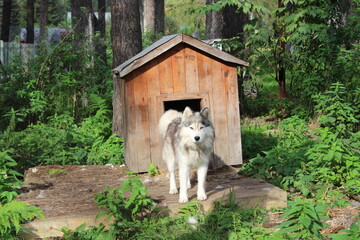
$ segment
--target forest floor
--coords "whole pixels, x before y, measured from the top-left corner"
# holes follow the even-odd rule
[[[94,199],[94,195],[101,192],[107,185],[111,188],[119,187],[121,183],[128,176],[125,171],[129,170],[124,166],[115,165],[97,166],[94,165],[72,166],[49,165],[51,166],[41,166],[32,168],[26,171],[25,176],[25,184],[23,188],[24,193],[19,196],[18,200],[27,202],[42,209],[46,218],[83,214],[84,215],[98,212],[99,210]],[[359,219],[360,209],[360,202],[350,199],[351,203],[349,206],[338,208],[328,208],[329,214],[328,227],[323,230],[323,234],[328,234],[337,232],[342,229],[347,229],[351,224]],[[146,174],[139,175],[150,194],[159,204],[177,204],[177,195],[168,195],[168,182],[165,171],[160,173],[162,174],[153,177]],[[209,187],[214,188],[218,186],[225,186],[247,178],[237,175],[237,169],[230,167],[225,167],[215,170],[209,170],[208,178],[207,180]],[[281,211],[268,211],[269,218],[263,223],[263,227],[272,228],[281,223]],[[189,198],[195,198],[195,189],[193,194],[190,192]],[[167,200],[163,201],[165,195]],[[257,184],[262,184],[262,180]]]

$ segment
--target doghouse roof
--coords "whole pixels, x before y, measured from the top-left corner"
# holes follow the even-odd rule
[[[120,75],[120,77],[124,77],[131,72],[142,66],[158,56],[172,48],[182,43],[184,43],[202,51],[216,58],[226,62],[231,63],[238,65],[248,66],[248,63],[229,54],[211,46],[197,39],[185,34],[175,34],[166,36],[155,42],[147,48],[142,51],[123,63],[113,70],[114,73]]]

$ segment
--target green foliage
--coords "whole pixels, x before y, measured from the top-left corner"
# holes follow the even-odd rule
[[[13,141],[12,136],[15,126],[15,122],[16,114],[14,110],[12,110],[10,115],[11,117],[9,125],[2,135],[0,133],[0,239],[15,239],[15,236],[23,229],[20,224],[32,220],[36,217],[43,219],[44,217],[40,209],[23,202],[16,201],[14,200],[19,193],[18,188],[23,184],[19,179],[23,175],[14,170],[17,166],[17,162],[13,159],[14,151],[10,146]]]
[[[22,185],[22,182],[18,178],[23,176],[22,175],[16,171],[12,170],[18,164],[14,161],[10,155],[12,153],[7,150],[4,151],[0,149],[0,204],[3,204],[8,203],[15,199],[15,198],[18,194],[18,191],[14,189]]]
[[[266,155],[263,153],[273,148],[277,143],[277,139],[270,134],[271,133],[266,133],[266,126],[254,125],[247,125],[242,124],[241,134],[242,144],[242,152],[244,160],[247,161],[250,159],[255,158],[259,153],[263,157]]]
[[[316,203],[311,200],[307,199],[295,198],[295,201],[288,201],[289,206],[283,214],[281,218],[288,219],[277,226],[280,228],[279,233],[287,235],[291,239],[323,239],[323,237],[320,233],[321,229],[327,226],[323,221],[329,219],[326,217],[326,206],[322,204]]]
[[[343,136],[355,130],[359,124],[358,113],[359,115],[359,110],[355,104],[353,104],[346,99],[346,94],[347,92],[344,84],[338,82],[331,85],[329,91],[325,92],[325,94],[319,94],[314,97],[317,104],[315,107],[315,109],[320,116],[319,122],[322,126],[327,127],[334,130],[336,134]]]
[[[111,113],[98,96],[93,96],[89,99],[94,99],[95,103],[90,103],[89,107],[93,108],[96,112],[93,116],[85,118],[81,124],[76,124],[73,117],[69,116],[68,114],[56,115],[50,118],[48,124],[39,123],[35,125],[31,125],[22,131],[12,133],[12,146],[14,150],[14,158],[18,163],[22,170],[41,164],[105,164],[109,163],[114,164],[124,164],[123,158],[124,150],[123,140],[116,136],[111,134]]]
[[[5,204],[4,205],[0,204],[0,239],[8,239],[17,234],[21,231],[24,231],[20,224],[32,220],[36,217],[41,219],[45,219],[40,209],[23,202],[16,201],[12,201]]]
[[[145,49],[151,45],[151,44],[160,39],[164,36],[163,35],[162,33],[156,33],[147,31],[142,34],[142,48]]]
[[[50,175],[59,174],[64,174],[62,173],[66,174],[68,172],[66,170],[60,169],[52,169],[48,171],[49,176]]]
[[[124,163],[123,158],[124,160],[124,148],[123,139],[118,137],[117,135],[113,134],[108,139],[104,140],[104,137],[100,137],[96,139],[92,145],[92,146],[88,155],[87,164],[96,164],[100,165],[111,164],[122,164]]]
[[[346,186],[349,193],[360,194],[360,182],[358,178],[360,167],[360,154],[358,147],[360,140],[360,134],[358,133],[352,135],[350,139],[341,139],[327,128],[323,129],[319,129],[319,135],[316,143],[312,148],[308,150],[306,154],[308,157],[309,161],[305,168],[305,172],[307,172],[312,179],[321,179],[321,182],[330,183],[336,186]]]
[[[0,205],[8,203],[15,199],[18,194],[16,188],[22,185],[22,182],[18,179],[23,176],[18,172],[14,170],[17,165],[17,163],[12,157],[14,150],[10,146],[12,141],[11,136],[14,130],[15,126],[15,112],[13,109],[11,112],[11,117],[9,125],[2,135],[0,133]]]
[[[97,217],[107,214],[107,220],[112,216],[115,220],[110,230],[116,236],[123,238],[131,236],[142,229],[142,225],[141,220],[145,218],[156,206],[155,202],[148,195],[146,187],[142,186],[141,180],[136,176],[129,176],[123,183],[120,189],[115,188],[113,189],[105,188],[103,192],[95,196],[96,201],[98,204],[99,208],[105,208],[107,209],[100,212]],[[124,196],[128,191],[130,195],[128,198]]]
[[[44,46],[39,50],[40,54],[30,61],[25,64],[20,57],[16,57],[9,66],[0,65],[0,71],[2,79],[0,83],[0,115],[7,113],[13,108],[20,112],[24,117],[26,125],[30,123],[35,124],[39,121],[46,122],[48,118],[56,114],[61,115],[65,113],[70,113],[73,118],[78,121],[94,113],[87,105],[92,94],[99,95],[106,99],[106,105],[110,107],[112,87],[111,69],[103,64],[102,60],[95,53],[88,50],[86,46],[82,50],[74,51],[73,45],[67,37],[60,43],[50,48]],[[3,123],[0,127],[4,127]]]
[[[160,172],[153,162],[151,162],[149,167],[148,169],[148,173],[150,176],[154,176],[160,174]]]
[[[171,0],[167,0],[165,3],[165,34],[185,33],[191,35],[195,30],[199,31],[201,39],[205,38],[204,37],[205,27],[205,16],[201,14],[193,12],[193,8],[199,7],[199,6],[203,5],[203,1],[199,0],[185,0],[181,1]]]
[[[313,142],[307,137],[308,133],[306,127],[306,123],[302,120],[296,117],[291,117],[280,122],[279,129],[279,134],[276,135],[277,139],[277,144],[267,151],[262,152],[258,152],[256,157],[250,159],[249,163],[244,164],[240,172],[242,174],[248,175],[264,179],[272,183],[285,189],[289,189],[293,184],[294,178],[292,177],[295,173],[307,160],[305,156],[306,150]]]
[[[279,123],[278,134],[275,135],[277,143],[271,146],[269,150],[264,151],[260,148],[254,148],[252,154],[258,154],[244,164],[240,172],[242,174],[261,178],[282,188],[287,190],[292,189],[300,191],[306,196],[311,196],[315,197],[322,186],[345,187],[346,193],[360,194],[358,175],[360,170],[359,133],[351,133],[348,129],[346,136],[342,136],[338,131],[331,131],[330,127],[320,128],[315,131],[310,131],[307,126],[306,122],[296,117],[292,117],[283,120]],[[260,143],[263,141],[256,138],[252,140],[248,139],[244,140],[244,156],[248,150],[246,142],[258,141]],[[257,134],[256,128],[251,128],[243,127],[243,131],[250,130]],[[256,136],[255,134],[251,135],[247,133],[247,137]]]
[[[334,240],[353,240],[360,239],[360,229],[359,224],[360,226],[360,220],[358,220],[357,223],[352,223],[349,229],[341,230],[340,230],[338,234],[330,234],[329,237]]]

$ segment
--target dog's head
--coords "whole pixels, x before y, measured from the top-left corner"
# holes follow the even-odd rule
[[[204,141],[206,137],[210,137],[213,138],[213,132],[212,125],[210,119],[210,112],[208,108],[204,108],[202,111],[198,112],[194,112],[188,107],[186,107],[183,113],[182,120],[182,124],[186,133],[191,139],[194,143],[200,143]]]

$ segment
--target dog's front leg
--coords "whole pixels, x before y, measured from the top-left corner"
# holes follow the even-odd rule
[[[188,202],[188,198],[187,191],[190,168],[188,166],[182,165],[180,164],[179,168],[179,172],[180,190],[179,199],[179,203],[184,203]]]
[[[170,186],[170,190],[169,192],[170,194],[174,194],[178,193],[178,191],[176,185],[175,175],[175,171],[173,170],[174,171],[169,171]]]
[[[197,199],[201,201],[208,199],[205,191],[205,184],[208,167],[208,165],[207,164],[199,167],[197,171],[198,184],[197,195]]]

